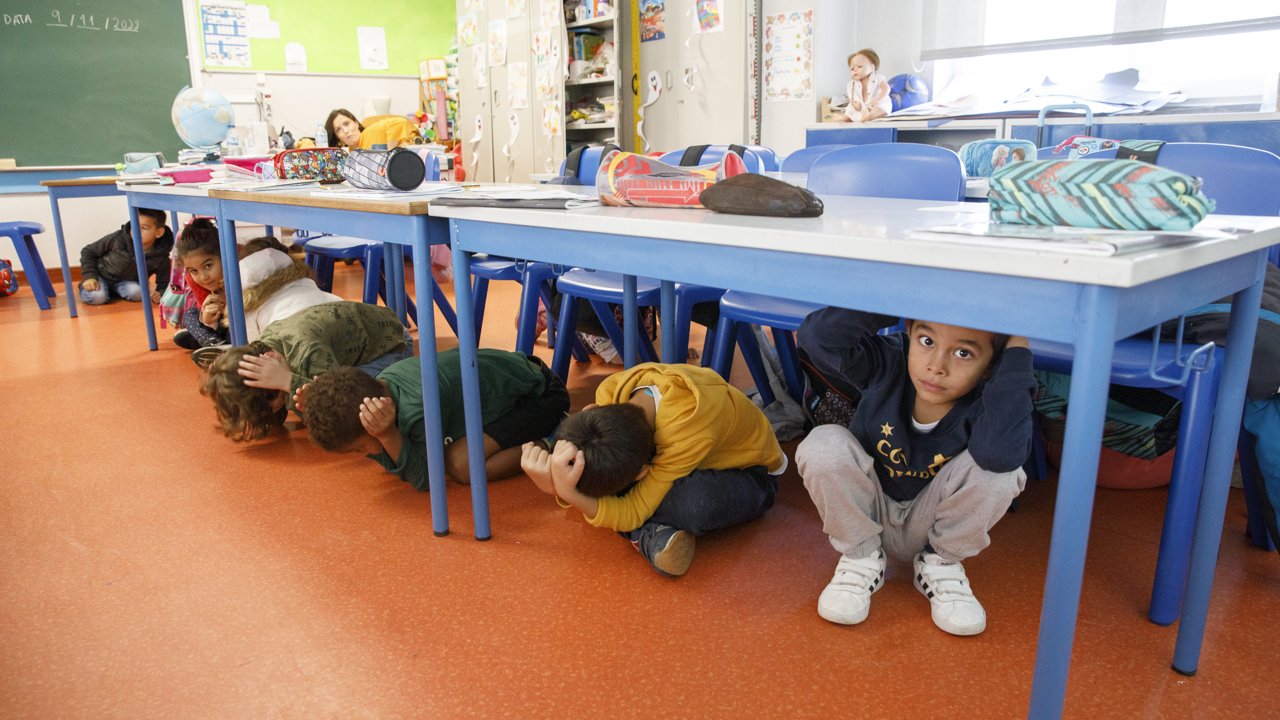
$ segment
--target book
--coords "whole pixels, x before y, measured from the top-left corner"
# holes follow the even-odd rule
[[[907,236],[912,239],[953,242],[1036,251],[1057,252],[1098,256],[1109,256],[1177,246],[1207,240],[1234,237],[1228,233],[1216,231],[1128,231],[1092,228],[1003,224],[984,222],[974,222],[955,225],[937,226],[908,231]]]

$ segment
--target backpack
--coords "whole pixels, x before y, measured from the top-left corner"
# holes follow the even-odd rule
[[[180,327],[187,302],[189,292],[186,282],[186,271],[176,263],[171,269],[169,282],[162,296],[160,303],[160,324],[162,329],[171,324],[176,327]]]
[[[16,293],[18,289],[18,284],[16,275],[13,270],[10,261],[6,259],[0,259],[0,297],[8,296]]]

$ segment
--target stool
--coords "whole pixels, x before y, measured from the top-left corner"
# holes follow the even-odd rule
[[[788,392],[797,402],[803,404],[803,382],[800,376],[798,352],[793,334],[808,314],[823,307],[817,304],[733,291],[724,294],[720,302],[720,317],[712,363],[712,367],[723,377],[728,378],[733,359],[731,340],[736,336],[743,347],[743,354],[762,400],[766,406],[776,400],[760,359],[753,334],[742,332],[741,323],[759,324],[770,328]],[[748,342],[743,334],[752,336]],[[756,351],[750,349],[756,345]]]
[[[550,311],[552,306],[551,281],[563,271],[559,267],[546,263],[478,256],[472,260],[470,267],[473,278],[472,293],[477,338],[481,332],[489,282],[493,280],[517,281],[523,285],[517,320],[516,350],[531,356],[536,339],[536,327],[539,299]],[[555,330],[553,321],[548,321],[548,347],[555,348]]]
[[[375,305],[380,297],[390,306],[386,291],[385,276],[383,272],[383,248],[381,242],[355,238],[334,236],[321,236],[308,239],[304,247],[306,264],[316,273],[316,283],[322,290],[332,291],[334,263],[339,259],[358,259],[365,268],[365,275],[362,302]],[[457,328],[456,314],[441,288],[433,279],[432,284],[433,299],[456,336]],[[412,300],[407,300],[407,315],[417,324],[416,306]]]
[[[574,344],[564,339],[573,337],[577,318],[577,300],[581,298],[589,301],[607,335],[615,347],[622,353],[624,347],[623,334],[608,303],[621,303],[622,275],[618,273],[581,269],[573,269],[561,275],[557,282],[557,288],[563,297],[556,330],[562,340],[556,345],[551,368],[562,380],[567,380],[569,358]],[[660,282],[650,278],[637,278],[637,307],[650,307],[659,305]],[[641,329],[639,354],[642,362],[655,362],[659,359],[648,335]]]
[[[51,307],[49,299],[56,297],[51,280],[44,265],[32,236],[45,232],[43,226],[35,222],[18,221],[14,222],[0,222],[0,236],[6,236],[11,239],[39,307],[48,311]],[[67,287],[66,292],[71,293],[74,289]]]

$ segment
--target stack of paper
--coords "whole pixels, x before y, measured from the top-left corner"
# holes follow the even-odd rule
[[[1234,237],[1228,233],[1210,230],[1173,232],[1157,231],[1132,231],[1056,226],[1019,225],[981,222],[925,228],[908,232],[909,239],[940,241],[1037,251],[1108,256],[1176,246],[1208,240]]]

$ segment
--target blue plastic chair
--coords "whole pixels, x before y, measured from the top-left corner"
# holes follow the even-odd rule
[[[846,147],[828,152],[815,159],[809,169],[807,188],[818,194],[953,201],[962,200],[965,186],[964,168],[959,156],[949,149],[929,145],[898,143],[881,143]],[[730,290],[722,297],[712,367],[725,378],[729,377],[733,358],[730,340],[739,337],[738,322],[770,327],[789,394],[798,402],[802,402],[803,386],[794,336],[804,318],[823,305]],[[775,400],[767,378],[749,365],[761,399],[767,406]],[[744,347],[744,357],[750,355]]]
[[[808,173],[812,165],[817,159],[837,150],[853,147],[853,145],[843,144],[826,144],[822,145],[815,145],[802,148],[786,156],[781,165],[781,172],[793,172]]]
[[[393,305],[387,295],[383,262],[383,243],[376,241],[346,237],[326,235],[306,238],[304,246],[304,261],[315,272],[317,286],[327,292],[332,290],[335,261],[341,259],[355,259],[360,261],[365,271],[362,299],[365,303],[376,304],[381,297],[388,306]],[[442,288],[432,279],[432,298],[451,329],[457,334],[457,323],[456,314]],[[406,303],[407,316],[417,325],[416,304],[409,298]]]
[[[1167,625],[1177,620],[1180,612],[1205,465],[1205,456],[1218,384],[1221,351],[1204,354],[1202,361],[1194,363],[1184,385],[1171,381],[1182,374],[1174,359],[1185,354],[1172,343],[1159,343],[1157,361],[1152,369],[1152,339],[1140,336],[1116,342],[1110,381],[1120,385],[1157,389],[1183,401],[1177,445],[1148,616],[1156,624]],[[1204,193],[1218,203],[1215,213],[1272,216],[1280,215],[1280,157],[1263,150],[1234,145],[1168,142],[1159,151],[1156,164],[1202,178]],[[1036,367],[1069,374],[1072,356],[1070,346],[1031,340]],[[1251,457],[1247,442],[1241,445]]]
[[[574,269],[562,275],[556,282],[557,290],[564,296],[558,321],[558,332],[575,327],[578,298],[589,300],[609,338],[619,350],[623,350],[622,334],[608,305],[623,303],[623,274],[582,269]],[[682,362],[687,359],[687,348],[693,307],[701,302],[717,302],[725,290],[689,283],[675,283],[675,336],[677,359]],[[659,281],[649,278],[638,278],[637,308],[659,305]],[[767,165],[766,157],[775,157],[772,151],[754,146],[746,146],[744,161],[749,172],[761,172]],[[730,147],[726,145],[708,145],[699,157],[690,159],[691,164],[700,165],[720,161]],[[568,376],[568,351],[557,347],[553,357],[552,368],[563,380]],[[668,152],[659,157],[660,162],[678,166],[686,153],[683,149]],[[643,337],[639,355],[647,361],[657,361],[648,337]],[[715,338],[714,332],[709,329],[704,346],[704,361]],[[565,308],[573,308],[567,320]],[[653,293],[645,292],[651,286]]]
[[[10,238],[21,263],[40,310],[47,310],[51,309],[50,298],[56,297],[51,280],[44,265],[34,240],[34,235],[44,233],[44,228],[40,223],[21,221],[14,222],[0,222],[0,236],[6,236]],[[68,293],[74,292],[73,288],[65,288]]]

